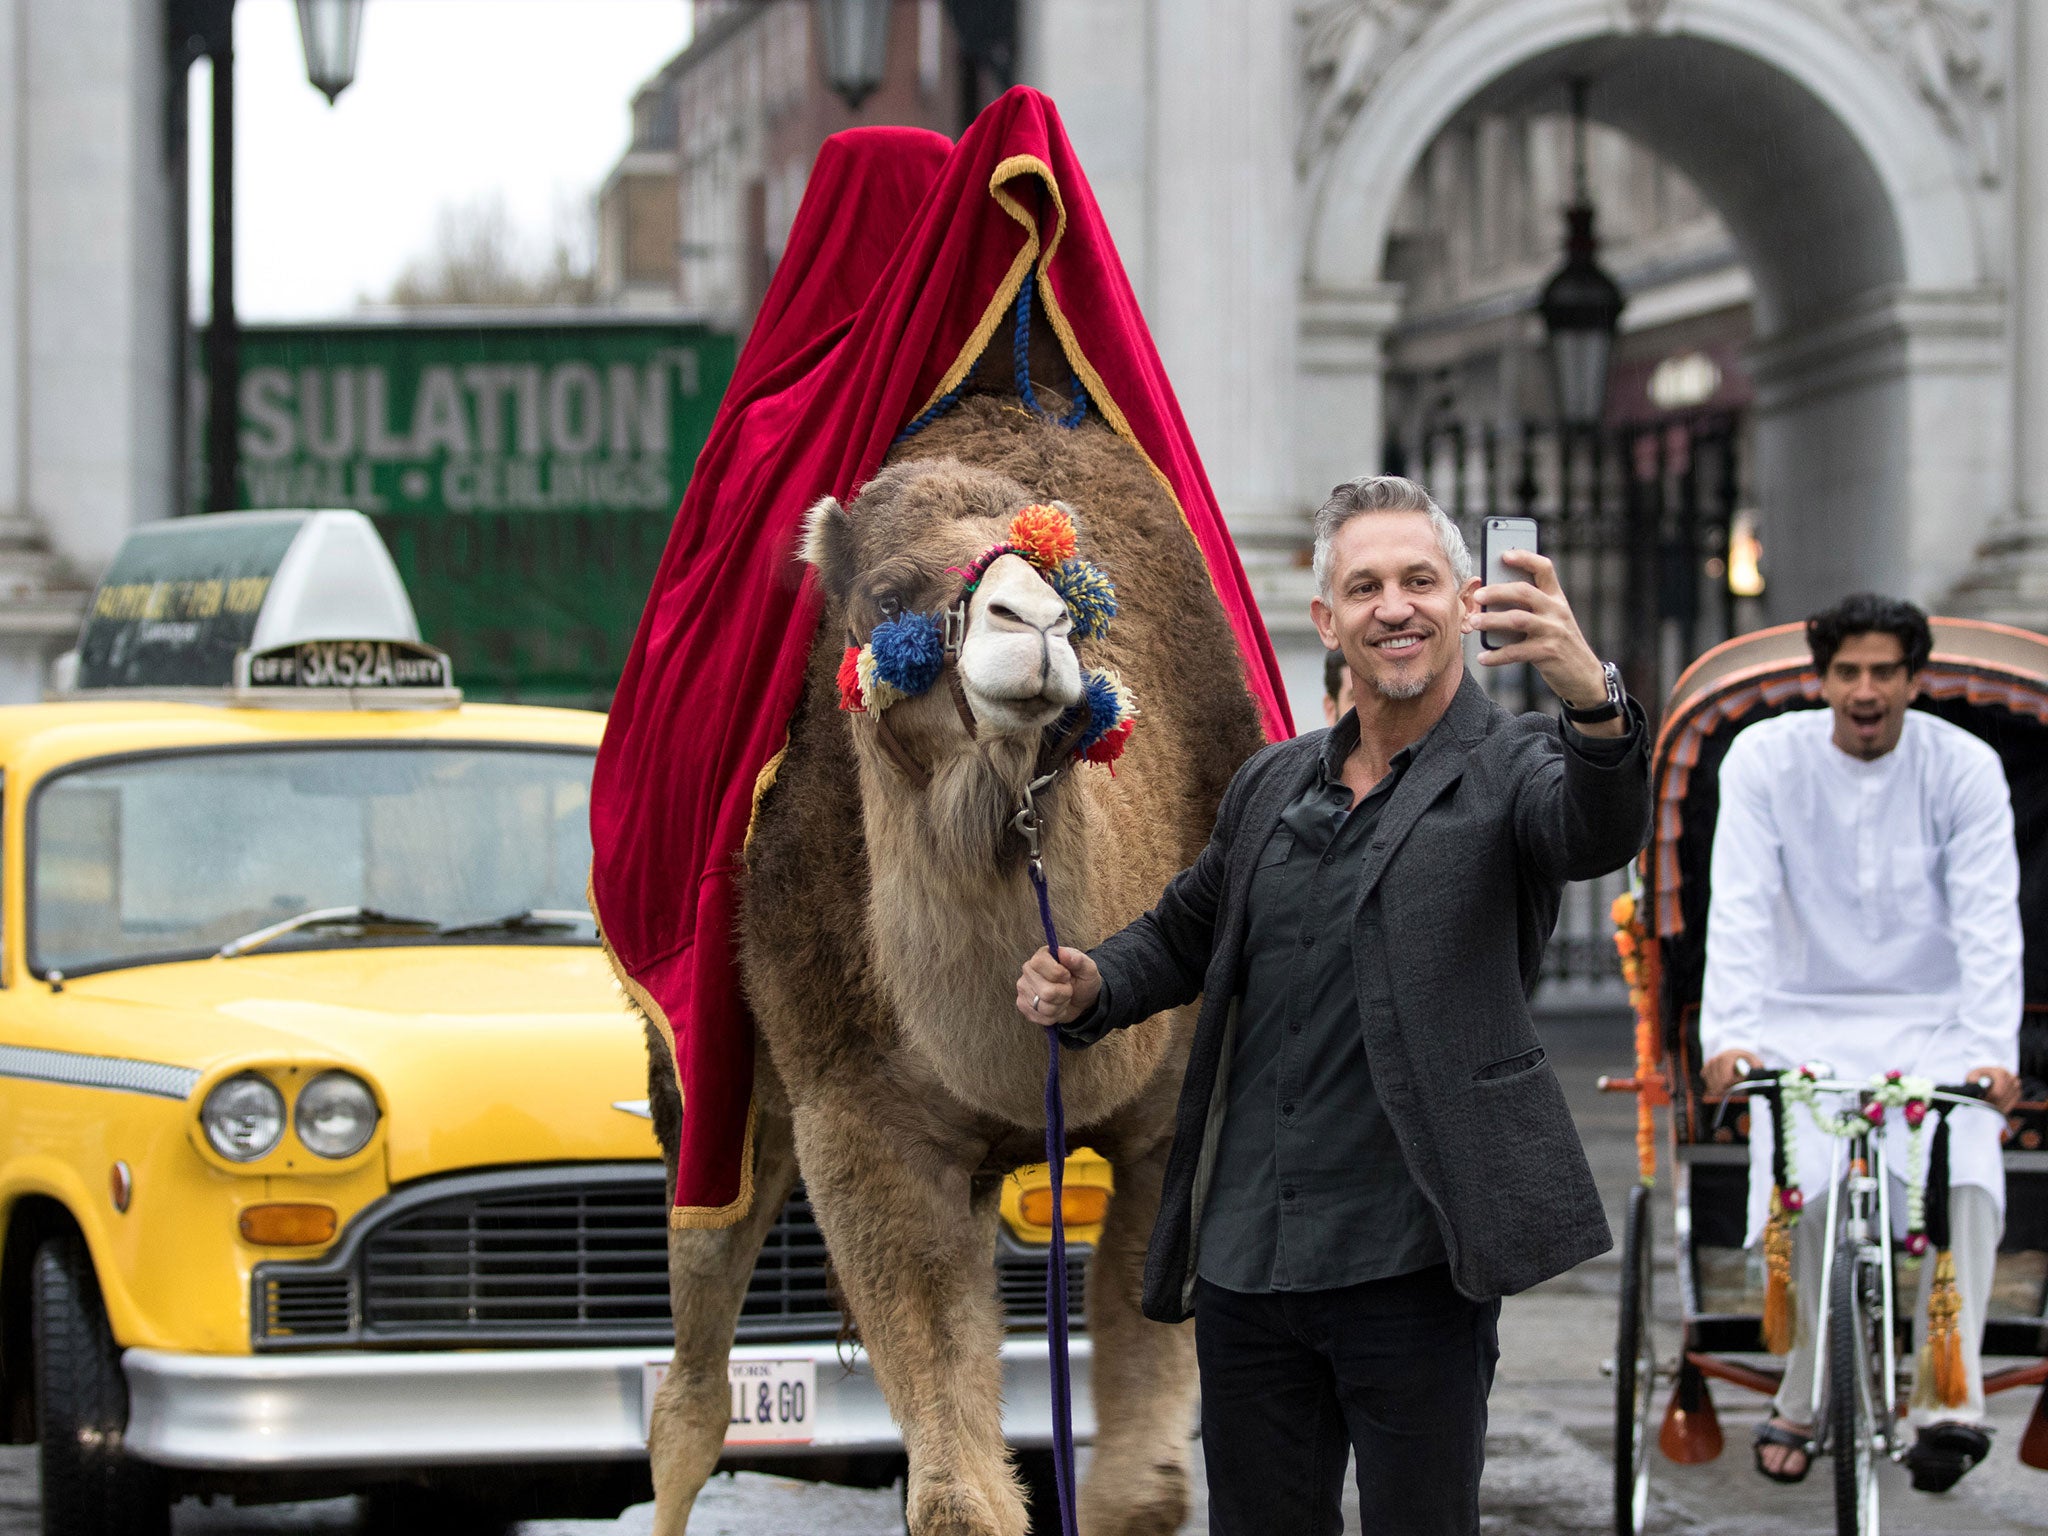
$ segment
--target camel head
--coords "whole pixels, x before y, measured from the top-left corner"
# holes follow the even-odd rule
[[[851,512],[829,496],[810,509],[803,551],[848,635],[841,677],[843,707],[868,715],[918,763],[960,753],[975,741],[1037,743],[1054,735],[1099,761],[1103,738],[1119,727],[1114,746],[1128,733],[1129,700],[1111,674],[1084,669],[1075,643],[1101,635],[1114,611],[1114,597],[1103,573],[1075,556],[1072,510],[1063,504],[1036,505],[1024,488],[998,473],[945,459],[915,461],[886,469],[863,487]]]

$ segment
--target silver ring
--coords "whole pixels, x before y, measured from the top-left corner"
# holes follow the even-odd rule
[[[1034,1011],[1039,1011],[1042,1005],[1039,995],[1034,994],[1032,1001],[1032,1006]]]

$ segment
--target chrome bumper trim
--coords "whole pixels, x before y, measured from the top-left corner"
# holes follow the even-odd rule
[[[647,1348],[415,1352],[343,1351],[286,1355],[210,1356],[134,1348],[123,1355],[131,1402],[126,1447],[146,1460],[169,1466],[237,1471],[633,1459],[643,1457],[641,1368],[661,1355]],[[734,1455],[784,1458],[895,1450],[902,1443],[862,1352],[850,1351],[851,1372],[830,1340],[734,1346],[733,1359],[814,1359],[816,1369],[815,1439],[798,1445],[734,1446]],[[1012,1335],[1003,1343],[1005,1432],[1013,1445],[1051,1444],[1050,1373],[1043,1335]],[[1072,1342],[1076,1439],[1092,1440],[1091,1341],[1077,1336]]]

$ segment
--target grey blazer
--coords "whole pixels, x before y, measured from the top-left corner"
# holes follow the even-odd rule
[[[1615,766],[1601,766],[1570,746],[1555,722],[1542,715],[1509,716],[1468,677],[1396,788],[1370,845],[1360,879],[1360,904],[1379,903],[1393,1013],[1360,1009],[1375,1081],[1416,1183],[1436,1210],[1456,1287],[1475,1300],[1518,1292],[1608,1249],[1613,1239],[1561,1088],[1533,1029],[1527,1001],[1556,918],[1563,884],[1618,869],[1641,848],[1650,826],[1647,731],[1635,705],[1636,743]],[[1269,747],[1243,765],[1224,795],[1210,844],[1168,887],[1155,907],[1092,951],[1106,983],[1101,1004],[1061,1033],[1074,1046],[1203,996],[1146,1267],[1143,1309],[1150,1318],[1175,1323],[1191,1315],[1199,1225],[1221,1127],[1242,979],[1247,902],[1257,857],[1287,804],[1311,781],[1326,732],[1316,731]]]

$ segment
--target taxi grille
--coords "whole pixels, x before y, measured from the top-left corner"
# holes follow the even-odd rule
[[[668,1299],[666,1189],[659,1166],[602,1165],[594,1167],[520,1170],[443,1180],[398,1192],[353,1225],[337,1250],[319,1261],[259,1263],[253,1280],[254,1345],[259,1351],[320,1347],[523,1347],[672,1344]],[[735,1333],[741,1342],[833,1337],[841,1330],[842,1314],[823,1239],[802,1186],[797,1186],[763,1241]],[[1003,1236],[996,1257],[998,1288],[1012,1328],[1042,1327],[1047,1255]],[[1084,1309],[1085,1245],[1069,1253],[1071,1309],[1077,1326]]]

